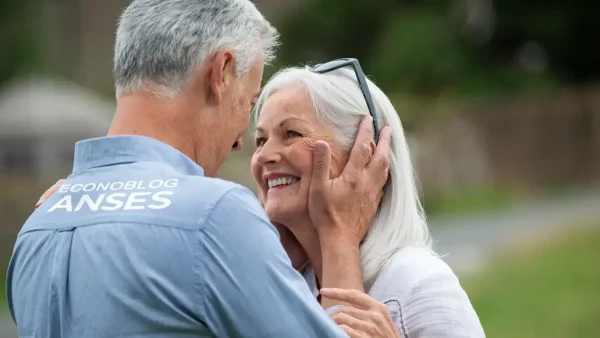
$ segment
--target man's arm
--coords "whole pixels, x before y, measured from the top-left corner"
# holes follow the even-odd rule
[[[346,337],[314,298],[303,278],[292,266],[280,242],[275,228],[270,224],[257,200],[247,189],[236,187],[228,192],[217,204],[200,236],[199,243],[202,247],[198,260],[202,283],[197,289],[200,294],[200,313],[207,326],[218,336],[275,337]]]

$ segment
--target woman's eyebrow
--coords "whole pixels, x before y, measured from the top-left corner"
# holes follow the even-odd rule
[[[306,122],[304,119],[297,117],[288,117],[279,123],[279,127],[283,127],[287,124],[291,122],[299,122],[304,124]]]
[[[283,128],[288,124],[292,122],[299,122],[303,124],[307,122],[303,119],[298,117],[288,117],[278,123],[278,128]],[[261,126],[256,126],[254,130],[255,134],[257,132],[264,133],[265,129]]]

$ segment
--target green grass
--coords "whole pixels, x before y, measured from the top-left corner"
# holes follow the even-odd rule
[[[596,338],[600,336],[600,226],[596,226],[594,230],[580,230],[552,241],[537,245],[532,248],[511,253],[490,264],[490,268],[477,275],[463,280],[463,285],[471,299],[488,337],[534,338],[539,337],[547,338],[560,337]]]
[[[489,188],[478,188],[469,190],[457,191],[446,194],[438,194],[434,196],[425,196],[423,203],[427,215],[437,216],[442,215],[458,215],[483,213],[493,211],[512,206],[520,200],[520,197],[515,193],[505,190]]]

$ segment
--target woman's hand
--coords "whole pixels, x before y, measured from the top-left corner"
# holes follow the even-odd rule
[[[360,291],[348,289],[320,289],[321,295],[327,298],[348,304],[343,306],[331,315],[331,318],[339,325],[342,330],[352,338],[364,338],[368,337],[375,338],[381,337],[390,338],[400,338],[400,335],[394,325],[386,306],[368,295]]]
[[[386,127],[381,130],[379,142],[373,154],[371,149],[372,137],[372,118],[368,117],[363,119],[359,128],[358,134],[347,164],[339,177],[330,179],[329,175],[331,158],[331,151],[327,143],[319,140],[315,145],[314,154],[313,175],[311,181],[308,204],[309,214],[321,239],[329,239],[340,240],[357,245],[362,241],[376,213],[383,194],[383,188],[387,181],[389,168],[389,156],[391,137],[391,127]]]
[[[372,117],[366,117],[360,124],[357,137],[348,161],[340,176],[332,179],[329,177],[331,157],[331,150],[326,142],[319,141],[315,144],[313,158],[313,171],[309,192],[308,208],[310,217],[318,233],[322,257],[322,275],[321,286],[328,287],[363,290],[363,285],[359,247],[375,216],[383,196],[383,188],[387,181],[389,169],[389,155],[391,139],[391,130],[388,126],[381,130],[379,142],[373,154],[372,151]],[[336,304],[336,302],[323,296],[321,305],[326,308]]]
[[[35,206],[35,210],[36,209],[44,202],[56,192],[65,181],[65,179],[60,179],[43,194],[42,195],[38,201]]]

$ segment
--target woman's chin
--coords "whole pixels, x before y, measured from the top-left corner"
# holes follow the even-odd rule
[[[291,208],[281,208],[276,206],[270,205],[268,202],[265,206],[265,210],[266,214],[271,221],[274,222],[280,223],[286,226],[290,224],[297,223],[299,219],[303,219],[307,216],[308,212],[301,212],[298,210],[294,210]]]

